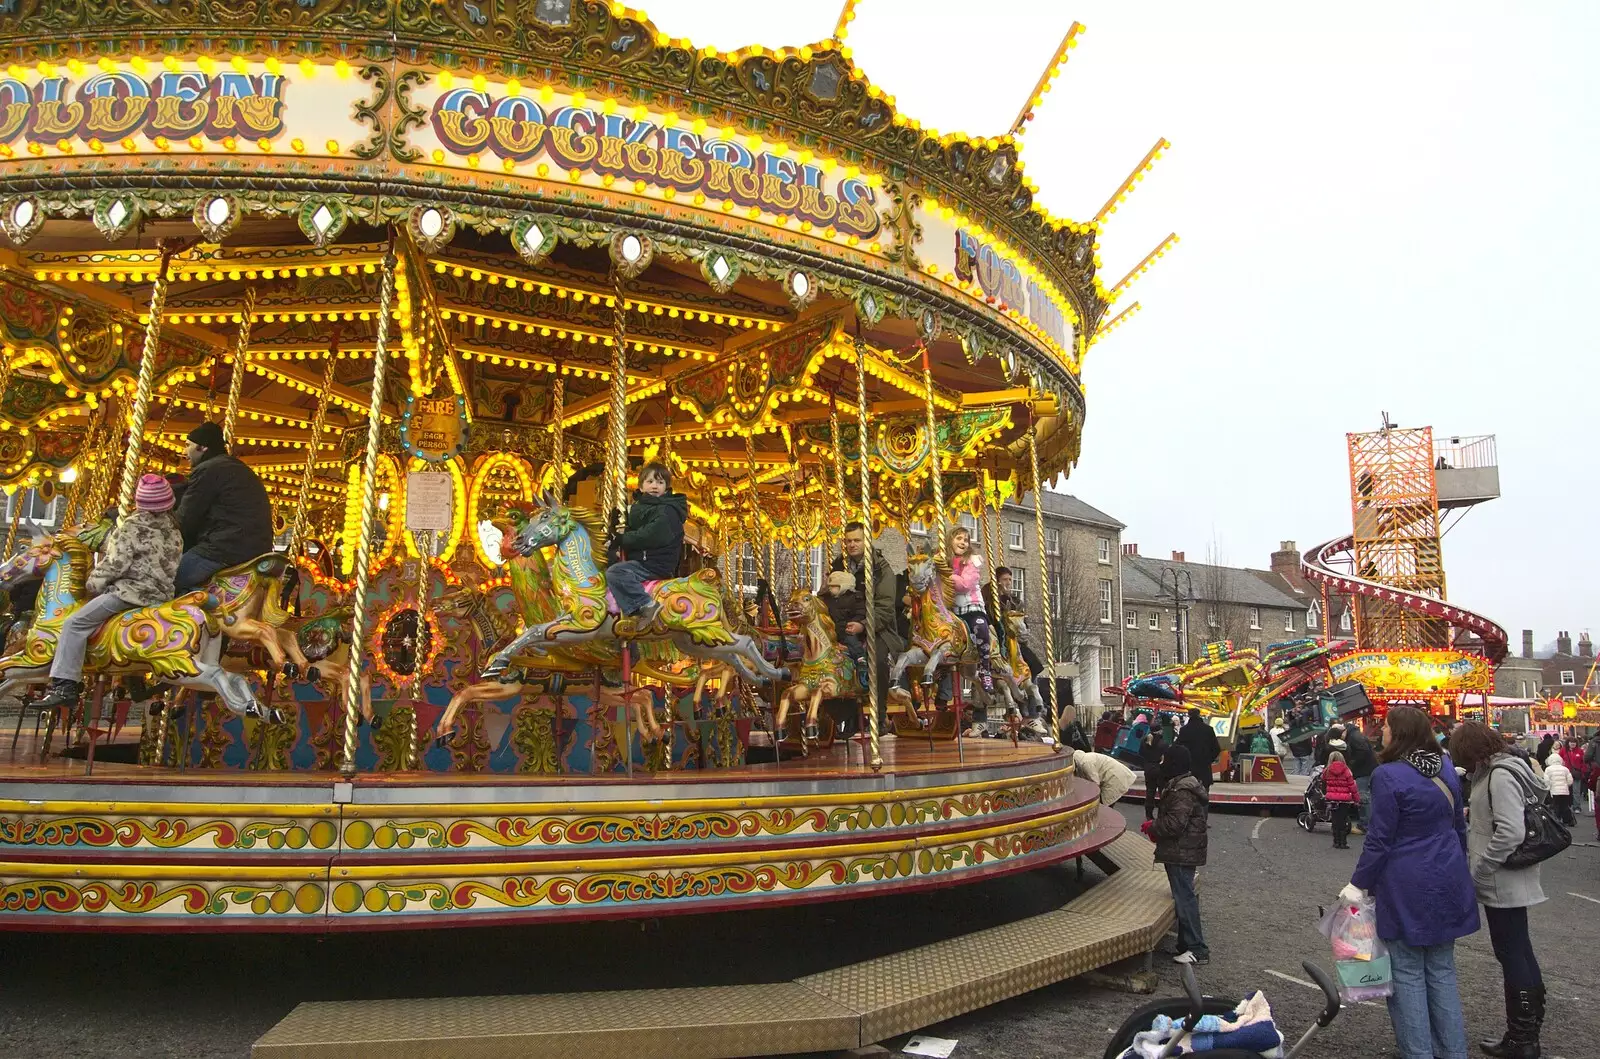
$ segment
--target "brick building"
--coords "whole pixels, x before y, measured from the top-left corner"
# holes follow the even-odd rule
[[[1570,631],[1559,631],[1552,652],[1541,657],[1534,649],[1533,630],[1523,630],[1520,655],[1515,658],[1508,658],[1496,671],[1496,694],[1522,698],[1544,698],[1557,697],[1570,700],[1581,696],[1588,681],[1588,694],[1600,694],[1600,671],[1591,681],[1590,674],[1596,662],[1592,640],[1588,632],[1581,632],[1575,644]]]
[[[1195,659],[1207,641],[1231,640],[1236,647],[1263,650],[1267,644],[1320,634],[1320,629],[1307,623],[1321,620],[1313,606],[1319,599],[1309,586],[1292,582],[1277,572],[1187,561],[1184,552],[1174,552],[1169,560],[1139,555],[1136,543],[1123,547],[1122,673],[1145,672],[1171,664]],[[1285,550],[1292,550],[1293,542],[1285,542]]]

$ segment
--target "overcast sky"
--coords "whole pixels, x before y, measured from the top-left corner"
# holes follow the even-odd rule
[[[1124,537],[1152,556],[1180,549],[1201,560],[1214,548],[1231,564],[1263,567],[1282,538],[1305,547],[1350,531],[1345,432],[1377,429],[1382,411],[1403,426],[1432,425],[1439,434],[1498,434],[1503,498],[1474,510],[1444,538],[1450,598],[1517,631],[1531,626],[1540,642],[1600,625],[1600,474],[1595,460],[1600,376],[1594,360],[1600,148],[1600,66],[1588,52],[1600,37],[1600,3],[1407,2],[1320,4],[1111,0],[861,0],[849,39],[859,66],[927,127],[1003,134],[1072,20],[1087,29],[1024,138],[1023,161],[1054,212],[1086,221],[1160,135],[1175,145],[1104,230],[1102,255],[1109,284],[1172,230],[1183,242],[1125,295],[1143,311],[1092,351],[1085,369],[1088,411],[1082,459],[1065,488],[1129,524]],[[719,46],[806,44],[830,34],[838,7],[827,0],[783,5],[654,0],[645,10],[665,33]]]

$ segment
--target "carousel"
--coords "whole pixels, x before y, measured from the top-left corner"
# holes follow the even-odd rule
[[[993,692],[972,679],[977,649],[950,610],[948,526],[967,512],[993,547],[999,506],[1072,468],[1085,415],[1080,370],[1117,297],[1172,241],[1111,287],[1098,276],[1098,226],[1159,153],[1160,143],[1091,222],[1065,221],[1040,208],[1019,161],[1019,134],[1073,42],[1071,32],[1008,135],[982,139],[924,129],[855,66],[841,30],[806,48],[697,49],[621,5],[569,0],[351,4],[271,0],[228,14],[197,4],[86,6],[39,0],[0,12],[0,481],[65,499],[65,529],[30,544],[12,521],[0,584],[12,597],[0,691],[24,702],[0,765],[0,927],[40,930],[347,930],[690,912],[941,887],[1087,855],[1123,830],[1056,746],[1052,702],[1041,739],[1020,726],[1036,673],[996,653]],[[271,495],[277,548],[170,602],[113,617],[91,641],[77,709],[35,709],[64,619],[83,602],[97,549],[145,473],[184,475],[186,435],[212,420]],[[856,673],[817,594],[849,522],[871,536],[928,526],[931,553],[908,556],[909,642],[887,670]],[[608,544],[647,460],[667,465],[690,513],[678,576],[647,585],[660,609],[646,622],[618,614],[605,589]],[[1053,665],[1048,597],[1039,651]]]

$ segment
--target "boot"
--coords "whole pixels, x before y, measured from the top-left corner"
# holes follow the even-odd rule
[[[52,708],[75,705],[79,700],[83,689],[81,682],[57,678],[53,678],[50,683],[46,692],[34,705],[39,708]]]
[[[1494,1059],[1539,1059],[1541,1054],[1539,1040],[1544,990],[1520,990],[1506,987],[1505,994],[1507,1029],[1501,1041],[1480,1041],[1480,1051]]]

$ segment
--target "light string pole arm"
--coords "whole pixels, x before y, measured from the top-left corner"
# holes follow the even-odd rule
[[[878,710],[879,692],[875,623],[872,619],[872,603],[875,599],[873,560],[875,543],[871,505],[868,435],[867,393],[865,360],[866,344],[858,339],[855,346],[857,374],[858,455],[859,459],[861,511],[866,549],[862,564],[864,585],[863,594],[869,605],[869,620],[865,623],[869,705],[868,709],[870,750],[869,762],[874,771],[880,771],[882,767]]]
[[[921,346],[921,356],[927,423],[931,480],[938,532],[935,554],[941,560],[953,562],[953,558],[947,554],[948,540],[950,529],[944,498],[931,367],[928,344],[924,342]]]
[[[367,439],[362,480],[361,519],[353,570],[354,580],[351,595],[351,664],[346,675],[344,693],[345,718],[341,772],[348,777],[354,776],[360,696],[360,668],[366,649],[367,616],[366,612],[372,539],[377,515],[376,480],[386,376],[388,364],[387,347],[390,312],[394,295],[396,262],[393,233],[382,262]]]
[[[307,528],[307,516],[311,490],[329,403],[329,397],[334,378],[338,351],[339,329],[336,325],[330,344],[324,372],[311,427],[309,441],[286,551],[292,556],[296,545],[300,542]],[[242,363],[236,358],[236,367],[242,369]]]
[[[124,518],[131,515],[134,505],[134,495],[140,472],[144,429],[148,416],[168,285],[171,259],[184,245],[171,240],[162,240],[159,244],[159,265],[152,288],[145,331],[141,348],[139,369],[133,402],[128,415],[128,443],[124,458],[118,501],[119,515]]]
[[[246,288],[242,315],[235,348],[225,411],[221,425],[223,430],[225,446],[231,449],[244,380],[247,373],[248,352],[256,301],[256,290],[254,285]]]
[[[564,428],[565,376],[558,363],[552,390],[552,470],[554,490],[558,497],[563,496],[565,489],[565,448]]]
[[[609,512],[614,512],[616,517],[625,517],[627,508],[627,466],[626,343],[627,327],[624,294],[624,278],[620,268],[614,269],[613,356],[609,403],[609,431],[605,465],[606,485],[605,502]]]
[[[1056,750],[1060,752],[1060,713],[1058,708],[1055,678],[1055,650],[1050,588],[1045,552],[1045,532],[1042,496],[1044,486],[1040,474],[1037,439],[1037,427],[1031,406],[1027,434],[1034,498],[1036,533],[1039,563],[1044,645],[1049,701],[1051,736]]]

